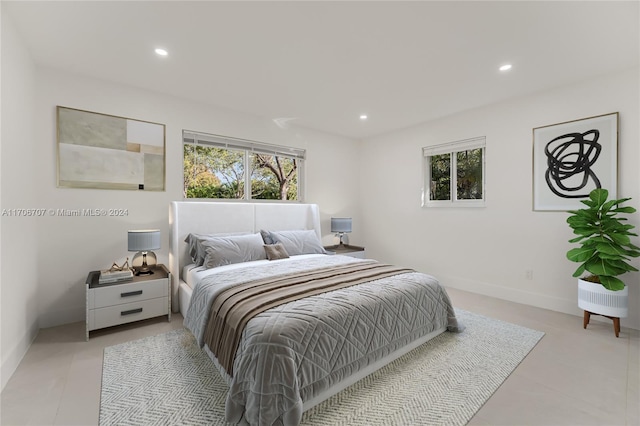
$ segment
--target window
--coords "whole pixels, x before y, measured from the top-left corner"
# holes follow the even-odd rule
[[[305,150],[278,146],[240,139],[200,133],[184,130],[183,135],[183,192],[185,198],[205,198],[251,200],[277,200],[302,201],[302,179],[305,155]]]
[[[485,136],[451,143],[432,146],[423,148],[425,184],[423,191],[423,206],[484,206],[485,198]]]

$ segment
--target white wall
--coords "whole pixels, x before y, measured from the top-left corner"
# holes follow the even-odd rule
[[[383,261],[410,266],[438,277],[444,285],[563,312],[581,315],[577,307],[577,281],[571,276],[577,265],[565,259],[572,233],[565,221],[568,214],[561,212],[532,212],[532,128],[619,111],[618,197],[634,197],[630,205],[640,209],[639,69],[633,69],[531,96],[465,112],[401,131],[364,141],[361,162],[361,202],[368,255]],[[421,208],[422,168],[421,148],[426,146],[486,135],[487,204],[485,208]],[[623,326],[640,329],[640,283],[638,272],[623,276],[630,288],[630,317],[622,321]],[[640,227],[640,213],[635,213],[630,222]],[[525,279],[525,270],[533,270],[533,280]],[[635,258],[633,264],[640,268],[640,262]]]
[[[182,200],[182,129],[193,130],[307,149],[306,176],[306,202],[320,204],[325,243],[332,243],[333,239],[329,232],[329,217],[334,214],[353,215],[357,219],[357,182],[359,174],[357,167],[358,142],[300,128],[281,129],[270,119],[249,116],[156,93],[52,70],[37,68],[37,107],[35,115],[35,142],[38,155],[34,158],[33,177],[37,182],[38,207],[55,209],[128,208],[127,217],[45,217],[38,221],[38,278],[39,286],[38,309],[41,328],[84,320],[85,312],[84,282],[88,271],[107,268],[115,260],[120,262],[130,255],[126,250],[126,230],[138,228],[159,228],[162,232],[162,249],[157,252],[159,262],[167,264],[169,231],[168,218],[169,201]],[[56,105],[166,124],[166,192],[153,192],[56,188]],[[348,166],[336,167],[338,159]]]
[[[40,328],[84,320],[85,306],[84,281],[89,270],[105,268],[131,254],[126,252],[126,230],[152,226],[162,229],[162,249],[158,251],[159,261],[168,262],[168,202],[182,198],[181,129],[190,129],[307,149],[306,201],[320,204],[325,244],[334,241],[328,230],[330,216],[353,216],[352,243],[365,245],[369,256],[434,274],[446,285],[578,315],[575,280],[570,276],[575,266],[564,259],[571,233],[564,221],[567,214],[531,211],[531,130],[535,127],[616,111],[620,112],[619,195],[634,197],[635,207],[640,207],[638,69],[471,111],[363,142],[297,128],[281,129],[268,118],[254,117],[117,84],[35,67],[11,24],[2,13],[2,148],[0,181],[2,209],[31,208],[128,208],[127,217],[46,217],[37,219],[1,217],[0,271],[2,383],[3,387]],[[167,124],[166,192],[145,192],[56,188],[56,105]],[[487,207],[480,209],[425,209],[420,207],[422,180],[421,147],[481,135],[487,136]],[[638,273],[625,276],[630,285],[630,316],[622,325],[640,328],[640,293]],[[525,280],[525,270],[534,270],[533,280]],[[639,214],[631,222],[640,226]]]
[[[33,113],[35,105],[35,70],[33,62],[6,13],[2,13],[1,44],[2,55],[1,74],[1,147],[2,151],[0,173],[1,190],[0,209],[35,208],[37,198],[35,190],[38,182],[31,177],[38,174],[34,167],[35,147]],[[0,382],[3,389],[38,332],[37,287],[38,283],[37,258],[37,219],[2,215],[0,222],[1,237],[0,252],[0,349],[1,359]]]

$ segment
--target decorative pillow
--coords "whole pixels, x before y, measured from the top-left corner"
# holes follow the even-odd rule
[[[288,258],[290,257],[287,252],[284,246],[280,243],[275,243],[277,244],[264,245],[265,252],[268,260],[275,260]]]
[[[289,255],[290,256],[305,254],[327,254],[314,230],[293,230],[291,231],[261,231],[261,234],[266,244],[272,244],[281,243]],[[269,235],[265,239],[265,233]],[[266,241],[273,241],[270,243]]]
[[[261,230],[260,233],[263,239],[265,245],[273,245],[277,243],[272,237],[270,232],[269,231]]]
[[[203,265],[207,269],[225,265],[267,259],[263,245],[262,237],[258,233],[254,234],[222,237],[212,237],[201,241],[200,245],[204,248],[205,254]]]

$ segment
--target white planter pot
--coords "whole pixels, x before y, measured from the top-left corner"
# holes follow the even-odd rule
[[[580,279],[579,278],[578,299],[579,308],[592,313],[613,317],[625,318],[628,314],[628,288],[626,285],[623,290],[617,291],[612,291],[607,289],[599,283],[594,283]]]

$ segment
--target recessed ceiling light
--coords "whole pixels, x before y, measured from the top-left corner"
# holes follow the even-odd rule
[[[363,114],[359,116],[360,120],[367,120],[368,116],[365,114]]]
[[[155,53],[161,56],[167,56],[168,54],[168,52],[164,49],[160,48],[156,48],[155,51]]]
[[[510,64],[506,64],[501,66],[500,66],[499,70],[502,71],[507,71],[511,69],[512,67],[512,65]]]

